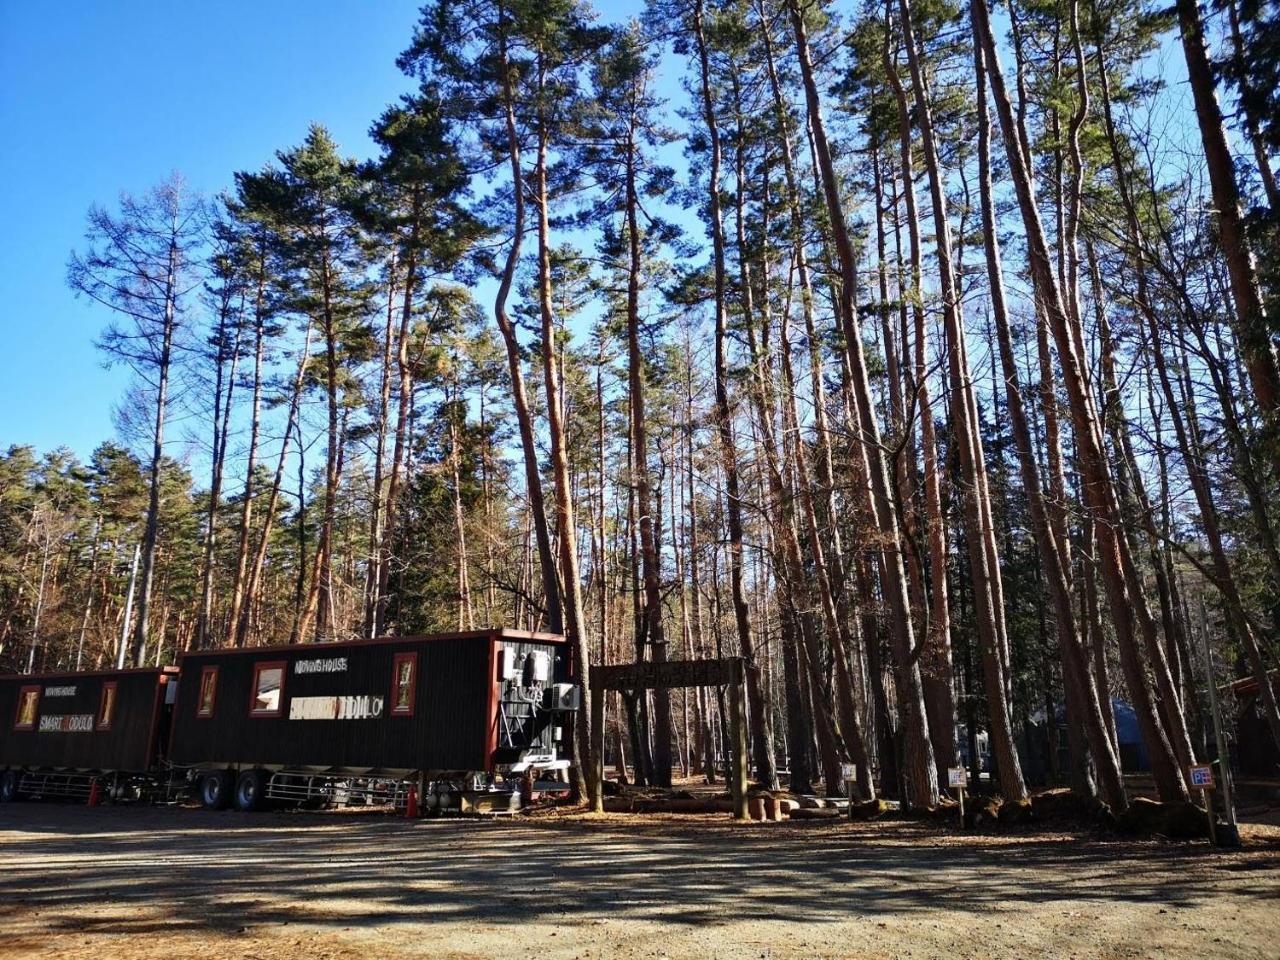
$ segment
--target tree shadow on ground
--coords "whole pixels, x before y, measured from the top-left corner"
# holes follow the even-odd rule
[[[244,814],[161,808],[131,810],[26,804],[0,809],[0,914],[36,909],[53,929],[130,933],[182,929],[234,930],[251,925],[297,923],[336,927],[454,922],[492,925],[542,923],[569,925],[624,919],[709,926],[754,918],[810,924],[945,910],[975,911],[1086,902],[1099,906],[1124,902],[1190,907],[1220,895],[1275,901],[1280,883],[1280,858],[1274,849],[1225,856],[1202,846],[1042,836],[968,838],[913,824],[733,824],[725,820],[448,820],[409,822],[389,816],[279,813]]]

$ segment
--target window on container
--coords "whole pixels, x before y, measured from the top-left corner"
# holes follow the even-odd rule
[[[117,698],[117,683],[113,681],[106,681],[103,685],[97,719],[97,729],[102,730],[110,729],[115,713]]]
[[[393,662],[393,680],[391,696],[391,715],[409,716],[413,715],[416,683],[416,653],[404,653],[395,655]]]
[[[250,710],[251,715],[260,717],[279,716],[282,712],[285,662],[256,663],[254,671],[253,694]]]
[[[218,668],[214,666],[203,667],[201,674],[196,715],[202,718],[208,718],[213,716],[216,695]]]
[[[34,729],[41,688],[37,685],[24,686],[20,689],[14,725],[15,730],[29,730]]]

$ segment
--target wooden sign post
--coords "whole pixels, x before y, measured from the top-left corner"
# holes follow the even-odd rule
[[[1215,788],[1212,765],[1199,765],[1190,767],[1189,778],[1191,786],[1200,790],[1207,816],[1211,843],[1217,845],[1215,814],[1208,793]]]
[[[1221,839],[1224,846],[1238,847],[1240,842],[1233,795],[1228,746],[1225,738],[1220,707],[1218,700],[1212,651],[1209,639],[1208,619],[1203,597],[1199,601],[1199,620],[1207,693],[1212,717],[1218,756],[1222,778],[1221,793],[1226,823]]]
[[[848,800],[848,813],[850,821],[854,820],[853,786],[857,778],[857,769],[855,764],[849,763],[841,763],[841,778],[844,785],[845,795]]]
[[[965,825],[964,808],[964,797],[967,784],[967,770],[963,767],[950,767],[948,771],[948,786],[956,790],[959,807],[960,824],[962,831]]]

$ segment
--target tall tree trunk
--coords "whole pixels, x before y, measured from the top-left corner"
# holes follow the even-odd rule
[[[1129,512],[1142,523],[1150,519],[1152,512],[1120,403],[1112,340],[1102,299],[1101,284],[1095,284],[1095,307],[1098,317],[1104,387],[1114,400],[1111,404],[1113,415],[1109,421],[1115,447],[1121,456],[1129,477],[1128,492],[1137,505]],[[1152,315],[1141,245],[1142,230],[1136,205],[1133,199],[1114,121],[1104,47],[1099,40],[1098,53],[1100,88],[1105,130],[1116,171],[1116,177],[1126,217],[1126,226],[1135,266],[1134,299],[1140,314]],[[1153,673],[1162,698],[1161,707],[1172,743],[1184,767],[1193,762],[1193,751],[1180,696],[1175,686],[1164,647],[1153,634],[1144,634]],[[1150,543],[1152,567],[1160,601],[1165,635],[1172,644],[1181,628],[1163,553],[1153,537]],[[1084,54],[1079,41],[1076,6],[1072,4],[1072,23],[1077,35],[1077,62],[1080,73],[1084,70]],[[1123,538],[1130,539],[1130,524],[1120,531]],[[1080,87],[1087,92],[1087,86],[1082,79]]]
[[[1028,798],[1012,733],[1007,694],[1008,641],[1005,626],[1002,586],[973,379],[969,368],[965,330],[952,252],[944,183],[937,152],[930,99],[917,45],[909,0],[899,0],[899,11],[912,82],[915,110],[930,187],[945,332],[947,337],[953,442],[958,449],[962,477],[956,485],[960,496],[975,599],[975,622],[983,650],[983,674],[987,690],[989,732],[1002,790],[1008,800],[1022,804]]]
[[[1024,492],[1028,500],[1037,549],[1053,609],[1070,719],[1083,723],[1090,756],[1074,758],[1080,770],[1075,773],[1074,788],[1088,796],[1092,793],[1087,761],[1092,760],[1102,797],[1115,811],[1123,810],[1127,804],[1114,738],[1108,736],[1106,718],[1110,711],[1110,697],[1092,684],[1089,661],[1072,604],[1072,591],[1065,546],[1050,518],[1036,460],[1031,431],[1021,389],[1008,316],[992,188],[990,161],[990,124],[987,101],[987,73],[983,45],[974,44],[978,121],[979,191],[988,280],[1011,429],[1016,446]]]
[[[938,800],[938,782],[933,750],[928,732],[924,701],[897,520],[892,505],[889,476],[869,384],[856,309],[857,264],[842,204],[840,187],[826,133],[801,0],[787,0],[806,97],[807,112],[840,271],[839,311],[845,334],[859,434],[855,455],[865,458],[874,515],[880,536],[881,585],[891,616],[895,655],[895,677],[905,739],[904,802],[909,807],[934,807]]]
[[[776,67],[772,35],[763,1],[757,0],[756,6],[772,97],[774,119],[778,127],[786,188],[785,202],[788,210],[795,268],[800,288],[802,310],[808,347],[809,377],[814,419],[815,455],[820,497],[815,500],[806,483],[800,485],[808,499],[810,512],[814,515],[811,534],[820,549],[824,549],[829,557],[829,588],[833,594],[836,618],[844,645],[849,652],[855,649],[848,627],[851,618],[846,589],[846,568],[842,541],[837,518],[836,485],[820,339],[816,327],[814,298],[806,249],[804,214],[795,166],[791,136],[791,120]],[[796,446],[802,450],[794,404],[794,389],[789,389],[792,419],[797,423]],[[817,525],[820,520],[827,525],[829,549],[823,547]]]
[[[266,289],[266,275],[265,254],[260,247],[254,311],[254,365],[250,422],[250,434],[246,462],[246,470],[238,528],[237,556],[227,628],[228,637],[239,646],[244,642],[239,633],[240,616],[244,601],[249,558],[251,528],[255,490],[255,479],[261,431],[261,412],[262,380],[266,333],[265,297]]]
[[[1260,178],[1272,213],[1280,212],[1280,189],[1259,124],[1259,119],[1247,105],[1253,92],[1245,70],[1241,70],[1239,81],[1243,121],[1254,155]],[[1228,11],[1232,42],[1232,56],[1242,68],[1243,46],[1237,0],[1227,0],[1226,6]]]
[[[639,290],[642,265],[636,164],[637,158],[636,129],[633,123],[629,129],[625,149],[625,212],[628,258],[626,311],[627,315],[628,377],[634,448],[633,479],[636,489],[644,598],[645,635],[654,663],[664,662],[668,655],[663,613],[660,560],[657,544],[654,502],[648,459],[648,434],[646,418],[646,388],[645,359],[640,344]],[[671,785],[671,735],[669,690],[661,689],[653,691],[654,784],[663,787]]]
[[[1259,703],[1275,744],[1280,748],[1280,709],[1252,622],[1248,615],[1227,554],[1218,520],[1218,511],[1205,465],[1205,454],[1201,443],[1193,397],[1180,395],[1174,390],[1164,350],[1160,323],[1154,314],[1148,314],[1147,331],[1158,378],[1200,514],[1200,523],[1209,547],[1214,586],[1222,593],[1227,619],[1242,646],[1259,689]]]
[[[179,249],[174,238],[170,243],[164,287],[164,319],[160,354],[157,368],[156,407],[153,428],[153,442],[150,466],[148,504],[142,547],[141,570],[137,604],[137,621],[134,630],[132,657],[134,666],[143,666],[148,639],[150,606],[154,578],[159,528],[164,436],[173,345],[176,322],[177,275],[179,268]],[[178,228],[176,222],[172,227],[176,236]]]
[[[971,0],[970,7],[975,36],[983,47],[1025,231],[1034,287],[1052,328],[1068,394],[1088,506],[1096,514],[1096,529],[1103,576],[1113,612],[1134,609],[1141,631],[1153,634],[1155,629],[1143,596],[1131,593],[1135,581],[1133,561],[1122,538],[1116,535],[1122,523],[1114,485],[1105,459],[1094,403],[1051,261],[1034,195],[1025,145],[1016,122],[1000,65],[985,0]],[[1152,761],[1153,775],[1163,800],[1187,800],[1187,784],[1169,737],[1158,715],[1131,619],[1118,614],[1116,624],[1122,659],[1133,705]]]
[[[218,508],[221,498],[227,440],[229,435],[230,419],[243,330],[242,316],[244,304],[242,297],[235,325],[234,337],[228,357],[225,344],[231,311],[230,297],[223,296],[219,311],[215,365],[214,402],[212,418],[210,481],[206,511],[202,561],[200,606],[197,615],[197,645],[201,648],[209,646],[213,608],[215,553],[217,540]]]
[[[593,770],[589,674],[590,664],[578,554],[578,537],[571,485],[560,378],[556,358],[555,318],[553,314],[547,162],[548,136],[543,103],[540,96],[538,149],[534,185],[538,218],[538,283],[545,395],[551,451],[556,522],[558,532],[565,619],[564,624],[572,650],[577,681],[581,686],[582,704],[574,722],[578,760],[575,770],[575,785],[582,795],[594,790],[594,780],[583,776],[583,770]],[[587,798],[599,811],[604,808],[592,792]],[[543,89],[540,61],[539,90]]]
[[[240,648],[246,645],[250,637],[255,605],[258,599],[265,559],[269,548],[271,532],[276,518],[276,511],[288,461],[290,437],[298,425],[300,403],[310,358],[310,346],[312,334],[312,324],[308,322],[300,355],[298,367],[292,385],[284,434],[271,487],[268,494],[262,529],[246,574],[244,599],[235,628],[235,645]],[[301,526],[303,505],[300,500],[299,506]]]
[[[522,367],[520,343],[506,307],[518,263],[525,227],[525,188],[516,118],[516,104],[508,51],[508,12],[500,5],[499,52],[503,82],[501,93],[507,139],[507,158],[511,171],[514,209],[512,242],[504,265],[494,303],[494,315],[504,342],[512,385],[512,398],[517,417],[524,462],[526,490],[537,548],[543,590],[547,627],[553,633],[563,633],[564,627],[560,585],[547,520],[541,477],[537,460],[537,442]]]
[[[921,428],[925,522],[930,568],[931,592],[922,673],[929,722],[940,778],[946,769],[957,764],[953,690],[950,663],[951,618],[947,584],[947,544],[943,513],[935,420],[928,378],[929,374],[927,350],[928,338],[923,300],[921,240],[915,190],[911,129],[911,112],[890,49],[890,32],[886,30],[883,56],[885,69],[897,102],[902,190],[908,224],[910,289],[902,299],[910,301],[914,328],[914,373],[912,379],[914,406],[918,409]],[[904,513],[908,507],[905,490],[900,492]]]
[[[392,378],[391,373],[395,335],[394,323],[398,265],[394,252],[387,262],[387,302],[384,328],[375,448],[373,458],[374,471],[370,501],[368,556],[366,575],[363,633],[367,638],[376,636],[376,616],[382,579],[383,558],[382,553],[386,495],[385,467]]]
[[[1181,39],[1214,201],[1218,239],[1227,266],[1236,313],[1236,330],[1255,397],[1268,422],[1273,466],[1280,475],[1280,447],[1276,434],[1280,412],[1280,365],[1275,337],[1270,327],[1258,279],[1255,261],[1242,217],[1239,190],[1207,50],[1198,0],[1176,0]]]
[[[733,423],[734,413],[728,389],[726,259],[720,188],[722,156],[720,135],[712,97],[709,55],[705,33],[703,0],[695,0],[693,23],[698,54],[702,112],[709,139],[710,161],[708,194],[709,216],[713,247],[715,330],[715,411],[722,469],[724,473],[730,588],[740,655],[750,664],[755,664],[755,649],[744,582],[744,543],[741,494]],[[747,688],[756,779],[766,788],[775,789],[778,784],[769,720],[770,712],[760,685],[758,672],[753,669],[747,671]]]
[[[390,560],[393,544],[397,535],[399,503],[403,488],[412,438],[411,423],[414,405],[414,367],[410,360],[409,349],[412,332],[418,267],[418,252],[422,201],[415,193],[411,208],[411,225],[404,265],[403,289],[400,293],[400,322],[396,342],[396,365],[398,376],[396,421],[390,469],[386,482],[385,501],[376,561],[378,580],[369,628],[370,636],[377,636],[389,632],[388,613],[390,602]]]
[[[339,334],[334,299],[334,279],[328,236],[322,229],[320,241],[322,248],[320,270],[321,298],[319,322],[324,339],[324,377],[327,411],[325,481],[322,515],[309,587],[293,632],[293,643],[324,639],[333,627],[329,617],[331,607],[333,539],[345,435],[342,429],[343,417],[339,396]]]

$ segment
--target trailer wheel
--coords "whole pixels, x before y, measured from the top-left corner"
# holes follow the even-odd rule
[[[19,788],[19,774],[13,770],[6,770],[0,777],[0,803],[9,803],[21,799]]]
[[[225,809],[231,801],[232,783],[230,772],[221,770],[205,773],[201,778],[199,791],[202,804],[206,809],[215,810]]]
[[[244,772],[239,776],[235,791],[234,804],[236,809],[242,811],[260,810],[264,805],[267,789],[267,774],[260,770],[250,770]]]

